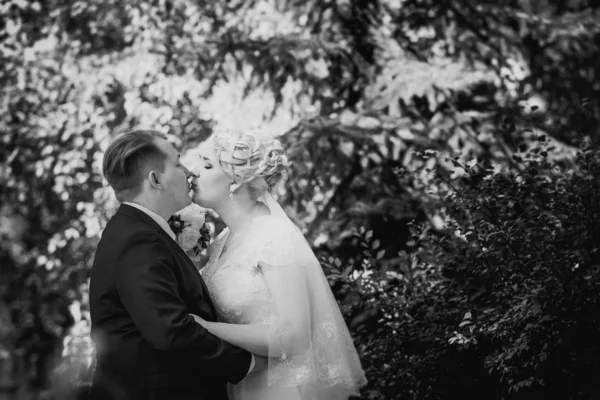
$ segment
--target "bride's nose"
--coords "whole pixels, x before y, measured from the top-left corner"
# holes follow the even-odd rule
[[[195,174],[186,167],[184,165],[184,171],[187,179],[189,179],[196,176],[195,175]]]

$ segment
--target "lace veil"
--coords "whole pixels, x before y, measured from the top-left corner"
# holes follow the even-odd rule
[[[270,287],[280,293],[273,293],[272,316],[270,323],[268,381],[269,386],[298,387],[303,399],[346,399],[352,395],[359,395],[359,389],[366,381],[353,341],[319,262],[309,245],[300,231],[268,191],[259,198],[270,210],[272,218],[264,233],[265,240],[261,240],[260,248],[255,249],[255,257]]]

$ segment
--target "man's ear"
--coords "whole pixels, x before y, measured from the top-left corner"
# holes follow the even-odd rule
[[[162,186],[159,179],[159,174],[156,173],[156,171],[152,170],[148,172],[148,179],[152,187],[156,189],[162,189]]]

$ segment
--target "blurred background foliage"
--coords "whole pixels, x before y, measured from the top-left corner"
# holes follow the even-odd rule
[[[465,398],[488,399],[599,398],[600,300],[598,264],[598,123],[600,119],[600,3],[593,0],[264,0],[260,1],[114,0],[6,0],[0,6],[0,80],[2,84],[0,130],[0,398],[71,398],[93,371],[86,292],[90,265],[104,224],[118,206],[100,173],[103,150],[115,135],[143,125],[167,132],[193,168],[195,146],[215,129],[234,128],[281,136],[294,163],[291,178],[279,199],[320,256],[355,339],[370,384],[362,391],[365,399],[428,399]]]

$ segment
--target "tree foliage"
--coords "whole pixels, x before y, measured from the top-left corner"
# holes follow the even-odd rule
[[[0,305],[0,351],[1,359],[20,360],[12,368],[28,372],[19,384],[45,387],[56,352],[66,351],[57,378],[64,390],[64,376],[85,380],[86,358],[71,350],[87,338],[87,278],[97,239],[116,204],[100,172],[101,153],[114,135],[140,125],[164,130],[182,150],[192,149],[215,129],[233,127],[283,135],[294,167],[281,201],[319,254],[354,335],[370,380],[364,398],[443,398],[477,386],[486,397],[514,398],[516,392],[569,388],[563,398],[587,398],[596,394],[591,359],[598,349],[575,332],[595,332],[596,236],[596,144],[600,114],[598,75],[600,5],[591,0],[533,1],[402,0],[258,1],[37,1],[10,0],[0,5],[0,96],[4,112],[0,116]],[[192,150],[185,157],[194,166]]]

